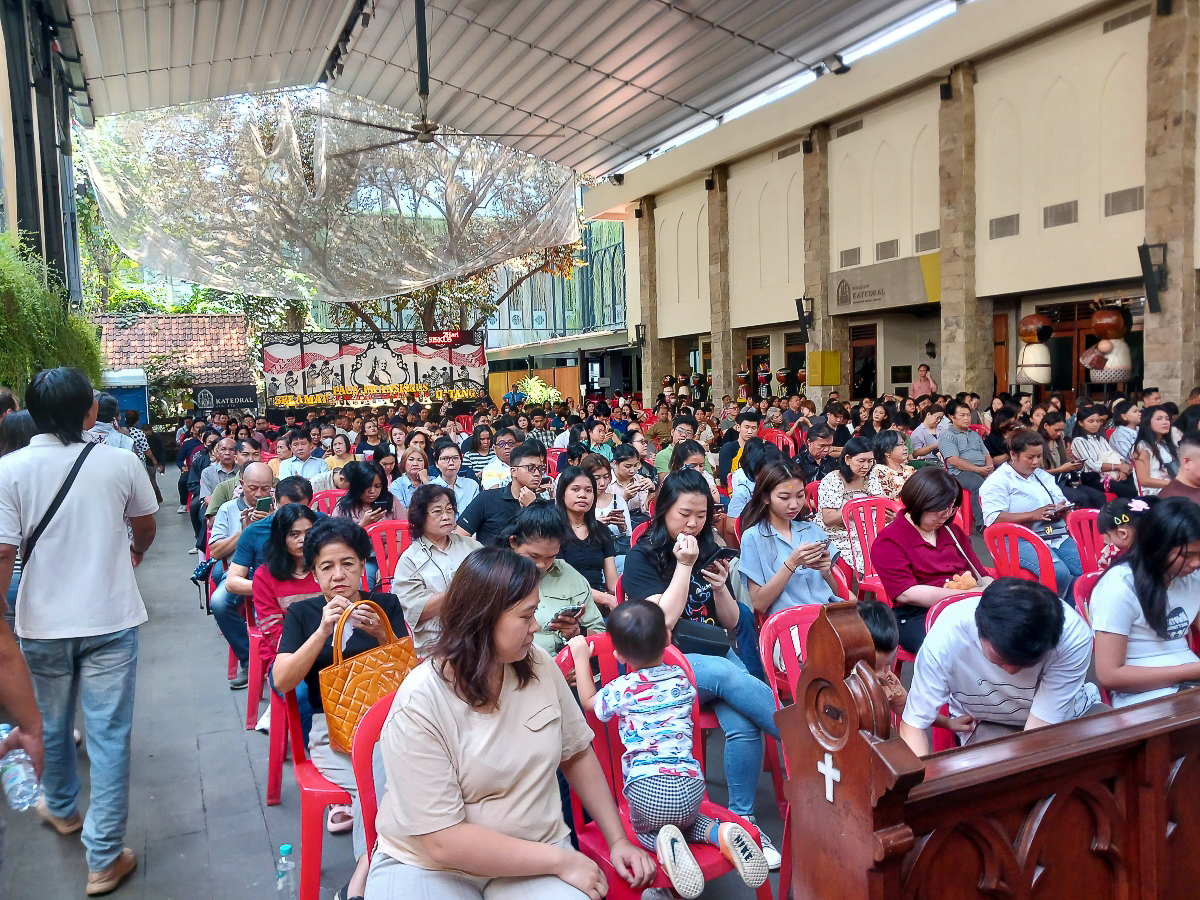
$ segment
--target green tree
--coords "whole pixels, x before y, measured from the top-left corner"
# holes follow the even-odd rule
[[[48,270],[40,256],[19,244],[14,236],[0,236],[0,383],[21,391],[35,373],[41,369],[64,365],[79,367],[93,382],[98,382],[103,368],[103,357],[95,326],[68,307],[66,289]]]

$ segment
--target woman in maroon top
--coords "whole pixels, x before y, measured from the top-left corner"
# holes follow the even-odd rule
[[[906,510],[880,532],[870,549],[871,559],[887,596],[891,600],[900,628],[900,645],[916,654],[925,636],[924,618],[927,609],[943,598],[961,592],[962,588],[946,587],[947,581],[969,572],[981,589],[991,583],[965,532],[951,522],[962,500],[962,489],[956,479],[940,467],[926,467],[916,471],[904,485],[898,498]]]

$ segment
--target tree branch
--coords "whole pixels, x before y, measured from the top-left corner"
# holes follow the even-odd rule
[[[382,339],[384,335],[377,323],[363,310],[357,302],[351,301],[343,301],[340,305],[347,309],[354,314],[356,318],[365,323],[376,336]]]

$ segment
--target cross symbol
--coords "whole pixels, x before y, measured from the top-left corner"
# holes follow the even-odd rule
[[[825,788],[826,798],[828,802],[832,803],[834,799],[833,794],[835,781],[840,783],[840,770],[834,765],[831,753],[826,753],[823,760],[818,762],[816,766],[818,773],[825,777]]]

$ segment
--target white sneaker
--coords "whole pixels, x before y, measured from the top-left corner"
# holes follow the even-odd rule
[[[661,867],[670,880],[676,892],[682,897],[691,900],[700,896],[705,886],[704,876],[687,842],[679,828],[674,825],[666,825],[659,830],[656,841],[657,858]]]
[[[723,822],[718,827],[719,848],[722,854],[734,867],[744,882],[753,889],[761,886],[767,879],[769,871],[764,852],[754,840],[746,829],[739,824],[731,822]]]
[[[187,512],[187,507],[181,504],[176,511],[177,514],[183,514]]]
[[[260,717],[255,726],[255,730],[265,734],[269,733],[270,721],[270,706],[268,705],[266,709]]]
[[[782,862],[782,857],[779,850],[775,847],[764,830],[759,829],[759,842],[769,870],[774,871],[780,869]],[[758,826],[753,817],[746,816],[746,820]]]
[[[641,900],[675,900],[674,892],[666,888],[650,888],[643,891],[641,896]]]
[[[198,553],[198,548],[194,547],[193,547],[188,550],[188,555],[197,555]]]

